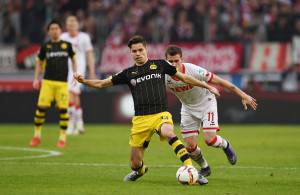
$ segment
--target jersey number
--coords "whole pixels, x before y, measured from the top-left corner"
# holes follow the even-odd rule
[[[215,113],[211,112],[206,113],[208,114],[208,121],[214,121],[214,114]]]

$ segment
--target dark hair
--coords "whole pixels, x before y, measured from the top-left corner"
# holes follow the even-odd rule
[[[47,26],[47,31],[49,31],[51,25],[56,24],[61,28],[59,29],[62,29],[62,25],[61,24],[58,20],[54,19],[50,21]]]
[[[182,56],[182,52],[181,48],[175,45],[172,45],[168,47],[165,53],[165,57],[167,58],[167,55],[173,56],[179,54],[181,58]]]
[[[128,44],[127,44],[130,49],[132,45],[135,44],[142,43],[146,48],[146,41],[143,36],[138,35],[134,35],[128,42]]]

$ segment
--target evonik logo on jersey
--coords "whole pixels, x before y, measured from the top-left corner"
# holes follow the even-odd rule
[[[155,73],[157,74],[152,74],[143,76],[136,79],[137,83],[141,83],[141,82],[155,78],[161,79],[159,78],[161,78],[161,74],[159,73]]]

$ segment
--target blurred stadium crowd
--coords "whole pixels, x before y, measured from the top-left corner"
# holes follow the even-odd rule
[[[114,44],[118,44],[126,42],[131,35],[140,34],[146,37],[149,42],[157,43],[166,42],[186,42],[203,41],[207,42],[218,41],[237,41],[241,42],[264,41],[290,41],[294,34],[300,34],[300,0],[186,0],[182,1],[176,0],[88,0],[84,1],[74,0],[0,0],[0,26],[1,32],[0,41],[3,43],[17,43],[21,45],[28,43],[39,43],[44,41],[45,37],[45,26],[47,22],[53,18],[60,18],[63,22],[67,15],[74,14],[78,17],[80,21],[81,29],[89,33],[92,37],[93,43],[101,45],[107,42]]]
[[[100,73],[107,69],[104,65],[111,66],[112,62],[104,59],[111,59],[109,53],[115,56],[116,50],[107,47],[122,45],[133,35],[138,34],[143,35],[149,43],[156,44],[183,43],[191,44],[206,43],[212,44],[219,43],[242,44],[242,51],[233,51],[241,58],[241,62],[234,62],[244,69],[250,66],[252,72],[265,71],[267,67],[272,68],[267,71],[281,74],[269,77],[250,78],[250,80],[267,81],[275,81],[279,84],[291,74],[295,83],[294,91],[299,89],[299,68],[294,66],[300,63],[300,36],[300,0],[167,0],[0,0],[0,44],[5,45],[12,45],[17,48],[17,54],[23,48],[42,43],[46,40],[46,25],[51,19],[56,18],[64,22],[66,17],[71,14],[76,15],[80,23],[80,28],[91,36],[97,58],[97,64],[101,64]],[[201,47],[202,54],[196,49],[190,51],[197,51],[200,57],[207,57],[204,52],[206,47]],[[33,67],[18,62],[18,67]],[[122,59],[125,54],[121,52],[116,58]],[[274,45],[261,45],[266,42],[274,42]],[[223,61],[229,57],[224,55],[219,59]],[[222,51],[218,51],[214,54],[218,57]],[[234,49],[241,47],[233,44]],[[273,56],[275,51],[278,60]],[[116,64],[125,62],[120,60]],[[251,83],[248,76],[247,83]],[[289,43],[284,46],[280,43]],[[285,56],[291,56],[292,60]],[[106,57],[101,56],[104,52]],[[214,56],[209,58],[214,60]]]

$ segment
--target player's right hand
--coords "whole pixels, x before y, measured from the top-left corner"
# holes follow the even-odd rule
[[[84,79],[85,80],[83,76],[84,75],[82,75],[75,73],[74,72],[74,76],[73,74],[74,79],[81,83],[84,83]]]
[[[40,81],[38,79],[34,79],[33,84],[33,89],[38,90],[40,87]]]
[[[247,105],[248,105],[254,110],[258,109],[257,108],[257,103],[255,98],[251,97],[251,96],[246,94],[242,99],[242,103],[243,105],[245,110],[249,109],[248,108]]]

